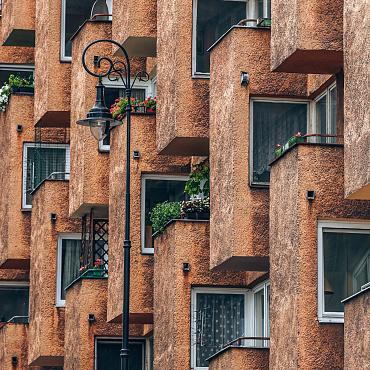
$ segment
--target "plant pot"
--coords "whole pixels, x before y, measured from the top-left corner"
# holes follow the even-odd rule
[[[288,142],[289,143],[289,147],[290,147],[295,144],[297,143],[301,143],[304,142],[304,137],[300,136],[294,136],[290,138]]]
[[[19,87],[17,86],[11,86],[10,89],[10,93],[18,93],[19,91]]]
[[[208,211],[205,211],[201,212],[186,212],[186,219],[204,220],[209,220],[210,218],[210,212]]]
[[[275,158],[279,157],[283,152],[283,148],[281,147],[279,147],[279,148],[275,150]]]
[[[145,107],[141,106],[136,106],[135,108],[135,112],[138,113],[145,113]]]
[[[20,93],[34,94],[34,88],[32,87],[20,87],[19,90]]]
[[[103,271],[97,269],[96,271],[93,271],[92,275],[95,276],[102,276],[103,272]]]
[[[156,110],[150,107],[147,107],[146,109],[146,113],[155,113],[156,111]]]

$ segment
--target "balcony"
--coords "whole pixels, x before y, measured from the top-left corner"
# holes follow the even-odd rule
[[[368,313],[368,309],[370,306],[370,287],[364,287],[361,291],[354,296],[350,297],[344,301],[344,369],[351,369],[356,368],[360,369],[365,368],[369,363],[370,359],[368,350],[370,345],[370,334],[369,336],[370,320]]]
[[[154,327],[155,337],[154,368],[184,369],[195,362],[195,347],[199,340],[199,331],[196,327],[198,318],[197,313],[202,311],[204,300],[223,289],[224,294],[228,288],[232,294],[233,288],[239,292],[246,283],[245,274],[238,272],[215,272],[209,270],[209,222],[197,220],[173,220],[167,227],[165,233],[155,240],[154,279]],[[204,354],[208,353],[212,354],[213,347],[204,349]],[[202,295],[201,286],[205,286],[208,293]],[[220,342],[216,344],[220,350],[224,338],[220,338]],[[200,304],[194,303],[196,298]],[[194,353],[190,359],[190,352]],[[210,305],[205,304],[206,308]],[[168,335],[169,331],[172,335]]]
[[[211,216],[210,265],[212,269],[268,271],[269,239],[269,198],[268,179],[258,180],[252,169],[251,153],[257,154],[251,148],[252,119],[249,118],[253,103],[251,94],[255,100],[259,96],[287,97],[294,98],[304,97],[307,93],[307,76],[302,74],[272,73],[269,66],[270,44],[270,30],[238,26],[234,26],[210,50],[211,65],[210,76],[212,82],[210,92],[210,136]],[[240,86],[240,71],[247,71],[249,75],[249,86]],[[265,165],[260,167],[267,168],[267,159]]]
[[[112,22],[112,32],[113,40],[119,41],[126,50],[129,56],[146,57],[156,57],[157,27],[157,2],[153,0],[148,1],[140,0],[128,3],[122,0],[113,2],[113,12],[114,16]],[[121,55],[121,51],[119,49],[116,55]]]
[[[26,369],[28,366],[27,352],[28,336],[28,323],[16,323],[10,322],[5,324],[0,323],[0,361],[3,370],[12,370],[15,368],[19,368]]]
[[[35,95],[34,118],[34,123],[45,127],[48,125],[53,126],[64,127],[69,126],[70,118],[70,109],[71,67],[70,63],[62,63],[60,51],[61,45],[61,16],[62,0],[48,1],[40,0],[36,0],[36,5],[38,12],[35,22],[35,80],[39,82]]]
[[[364,1],[357,2],[357,6],[355,6],[349,1],[344,1],[344,47],[344,100],[346,103],[344,112],[345,160],[345,196],[351,199],[370,199],[370,170],[368,157],[370,157],[369,119],[370,109],[368,104],[370,91],[368,85],[360,86],[356,85],[356,80],[361,80],[369,68],[370,62],[363,40],[367,37],[368,33],[362,31],[367,30],[364,23],[364,10],[368,11],[368,3]]]
[[[275,71],[284,72],[307,73],[334,74],[339,72],[343,67],[343,1],[339,0],[331,1],[324,0],[292,1],[287,2],[283,0],[279,0],[271,3],[272,20],[273,19],[271,30],[271,69]]]
[[[8,0],[2,2],[2,34],[3,46],[14,46],[35,47],[35,16],[36,0]]]
[[[132,245],[131,254],[131,271],[135,271],[135,278],[131,280],[130,323],[153,323],[153,251],[150,247],[150,252],[144,252],[145,243],[142,237],[142,231],[151,242],[151,232],[146,234],[144,213],[142,216],[142,208],[146,207],[143,197],[142,183],[144,175],[152,176],[156,175],[165,176],[176,179],[176,176],[187,176],[190,171],[190,157],[160,156],[156,155],[155,138],[156,115],[138,114],[132,113],[131,118],[131,150],[138,153],[138,157],[131,159],[131,238]],[[124,235],[125,184],[126,162],[126,124],[114,128],[111,132],[110,159],[109,220],[110,218],[109,269],[110,278],[108,284],[108,322],[122,322],[122,298],[123,250],[122,246]]]
[[[238,339],[227,345],[221,350],[206,360],[209,361],[209,370],[222,370],[227,368],[234,369],[250,369],[269,370],[269,348],[258,347],[250,346],[252,347],[241,346],[241,342],[245,342],[246,338],[238,338]],[[255,340],[252,340],[253,343]]]
[[[62,303],[63,291],[60,286],[63,266],[62,252],[64,248],[71,248],[77,243],[79,253],[81,234],[75,234],[81,232],[81,224],[69,218],[68,213],[68,199],[69,193],[68,180],[45,180],[35,189],[32,195],[31,242],[30,296],[29,349],[29,365],[34,366],[62,366],[64,354],[64,326],[65,310]],[[78,257],[70,260],[71,268],[73,261],[77,266],[77,273],[80,261]],[[62,240],[71,240],[67,245],[63,245]]]
[[[0,268],[11,269],[29,269],[30,249],[29,250],[31,216],[29,212],[21,212],[22,206],[22,187],[23,179],[22,175],[23,159],[23,143],[34,140],[33,118],[32,114],[33,110],[33,96],[27,95],[11,94],[9,98],[9,102],[6,106],[6,111],[1,113],[0,119],[3,130],[3,134],[0,139],[2,147],[7,149],[0,152],[0,159],[2,164],[1,181],[3,189],[8,189],[1,193],[0,220],[0,227],[2,231],[0,237]],[[29,112],[26,116],[23,112]],[[18,108],[22,106],[22,111]]]
[[[167,0],[158,0],[157,5],[158,40],[157,45],[158,106],[157,117],[157,150],[159,154],[174,155],[196,155],[203,156],[209,154],[209,82],[207,78],[192,78],[192,30],[193,5],[191,0],[182,1],[174,0],[169,8]]]
[[[273,283],[270,311],[271,327],[270,367],[295,368],[297,361],[310,368],[321,367],[326,368],[343,367],[343,317],[340,312],[340,288],[332,283],[338,280],[335,274],[324,276],[323,264],[330,258],[330,249],[325,249],[324,241],[334,235],[334,227],[367,228],[365,220],[369,218],[369,205],[362,201],[347,200],[343,198],[344,187],[343,168],[343,144],[327,144],[301,143],[291,147],[271,163],[270,198],[270,278]],[[323,307],[335,303],[334,315],[327,314]],[[361,243],[357,241],[357,247],[359,252]],[[308,337],[301,333],[309,333]]]

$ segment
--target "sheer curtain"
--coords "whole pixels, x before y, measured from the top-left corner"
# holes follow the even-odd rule
[[[66,294],[65,289],[71,282],[77,278],[79,274],[80,262],[81,240],[71,239],[63,239],[62,246],[62,265],[61,288],[61,299],[65,299]]]
[[[270,180],[270,168],[267,164],[275,158],[275,150],[278,143],[282,145],[298,132],[307,133],[307,115],[308,103],[264,102],[253,101],[253,182],[268,183]]]

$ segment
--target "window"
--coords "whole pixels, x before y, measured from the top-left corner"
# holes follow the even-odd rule
[[[254,312],[254,337],[270,337],[270,314],[269,310],[270,304],[270,282],[266,282],[253,289],[253,293],[254,299],[253,298]],[[264,347],[262,346],[269,347],[269,340],[255,340],[255,345],[257,346]]]
[[[109,108],[114,104],[115,100],[121,97],[125,97],[125,92],[123,88],[119,86],[119,80],[115,83],[107,79],[103,81],[106,87],[104,91],[105,95],[105,99],[106,105]],[[144,101],[147,96],[152,95],[149,93],[148,95],[149,86],[144,84],[134,83],[139,87],[132,89],[132,98],[137,98],[140,102]],[[110,150],[110,130],[107,136],[103,140],[99,142],[99,151],[106,152]]]
[[[113,339],[96,339],[96,349],[95,370],[103,370],[120,369],[120,360],[121,340]],[[152,354],[146,354],[151,347],[147,340],[139,339],[130,339],[129,344],[130,355],[129,358],[129,370],[151,370],[153,365],[150,359],[152,358]],[[145,359],[146,355],[148,357],[147,361]],[[149,366],[144,365],[147,362]]]
[[[370,281],[370,222],[321,221],[318,224],[318,318],[320,322],[343,322],[343,317],[344,305],[340,302],[346,298],[361,290],[361,286]]]
[[[34,75],[34,65],[24,64],[0,64],[0,83],[2,86],[5,82],[8,83],[10,75],[12,74],[16,76],[19,76],[23,78],[27,78],[31,75]]]
[[[247,2],[247,19],[251,19],[266,18],[271,19],[271,0],[250,0],[248,1]],[[250,25],[256,25],[256,22],[251,23]]]
[[[14,322],[28,322],[29,308],[29,284],[22,282],[8,282],[2,281],[0,284],[0,322],[5,322],[13,319]]]
[[[251,99],[251,120],[250,125],[251,137],[250,166],[251,170],[250,177],[251,184],[260,184],[265,185],[269,183],[270,179],[270,168],[267,164],[275,158],[276,143],[284,144],[297,132],[307,133],[307,128],[309,108],[309,101],[303,101],[273,100]]]
[[[246,17],[246,2],[234,1],[212,0],[195,0],[193,3],[193,43],[192,47],[193,51],[193,75],[198,76],[209,76],[210,66],[210,59],[207,50],[210,47],[225,33],[234,25]]]
[[[70,152],[69,145],[65,144],[46,144],[26,143],[24,145],[23,158],[23,171],[22,208],[32,208],[32,197],[30,193],[44,180],[54,173],[53,178],[60,179],[69,179],[70,163]]]
[[[191,367],[197,370],[208,369],[208,363],[206,359],[221,349],[223,345],[239,337],[245,336],[246,330],[246,309],[247,291],[242,289],[220,288],[193,288],[192,293],[192,307],[191,311],[192,319],[191,340],[192,346]]]
[[[84,22],[92,17],[93,14],[112,14],[112,0],[106,0],[105,4],[101,2],[95,4],[96,0],[86,0],[82,1],[74,0],[62,0],[61,9],[61,44],[60,57],[62,61],[70,61],[72,54],[72,43],[70,39]]]
[[[159,203],[165,201],[174,202],[188,199],[186,194],[184,192],[185,184],[188,179],[188,176],[177,176],[161,175],[143,175],[142,178],[141,201],[141,233],[142,253],[154,253],[152,235],[153,235],[149,212]]]
[[[337,96],[337,92],[336,85],[334,84],[324,91],[314,102],[314,108],[315,130],[316,133],[332,135],[336,135],[336,114]],[[325,137],[321,138],[316,138],[316,142],[329,143],[336,143],[336,138]]]
[[[59,233],[57,241],[57,274],[56,305],[59,307],[64,307],[66,294],[65,289],[67,286],[79,276],[81,245],[81,234],[65,233]]]

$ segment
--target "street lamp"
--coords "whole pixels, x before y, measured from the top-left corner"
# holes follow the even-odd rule
[[[126,157],[126,164],[125,227],[125,239],[123,244],[124,252],[123,300],[122,329],[122,347],[120,352],[121,366],[121,370],[128,370],[130,352],[128,348],[129,334],[129,304],[130,282],[130,250],[131,246],[130,235],[130,139],[131,117],[131,96],[132,88],[137,78],[141,81],[148,81],[149,77],[148,73],[144,71],[139,71],[135,76],[131,83],[130,72],[130,63],[128,55],[126,51],[118,42],[107,39],[100,39],[92,42],[85,47],[82,56],[82,63],[84,68],[89,74],[98,78],[95,106],[88,113],[86,119],[78,120],[77,124],[90,127],[90,131],[96,140],[102,140],[108,133],[111,128],[122,124],[124,122],[113,119],[112,115],[106,106],[104,96],[104,86],[101,79],[106,76],[112,81],[121,79],[124,86],[125,92],[127,98],[126,113],[127,128]],[[99,69],[102,60],[109,63],[109,68],[105,73],[99,74],[94,73],[87,68],[85,61],[86,52],[91,46],[101,42],[106,42],[111,43],[119,47],[122,51],[125,57],[125,61],[113,61],[107,57],[100,57],[96,62]]]

